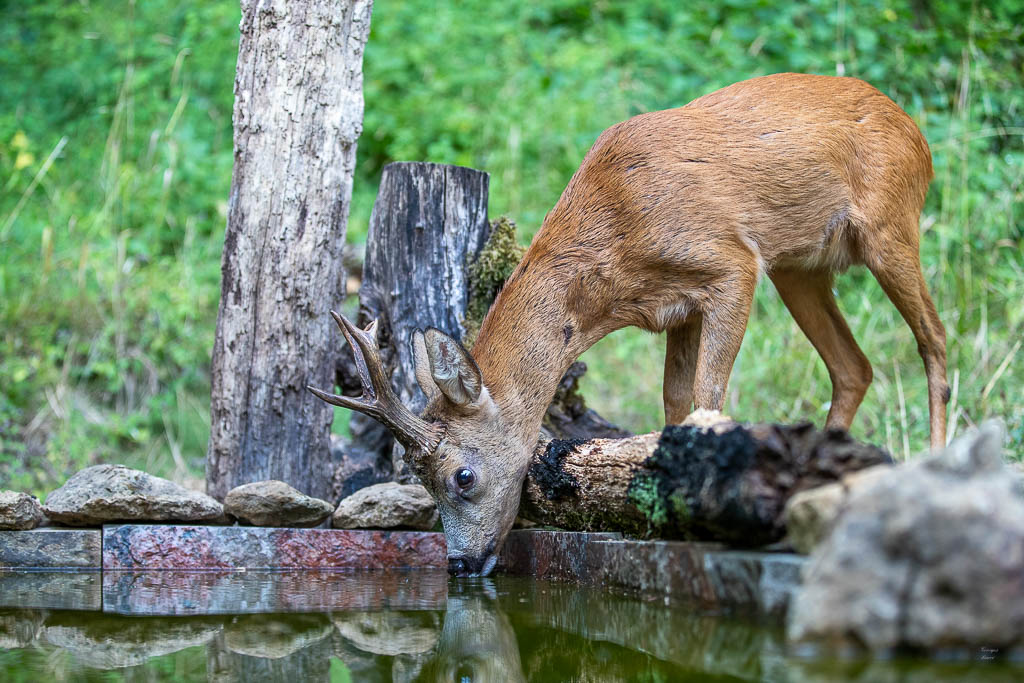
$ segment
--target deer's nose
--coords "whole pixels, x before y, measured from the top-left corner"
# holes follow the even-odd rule
[[[448,572],[455,576],[466,576],[469,572],[467,564],[464,558],[458,557],[448,557]]]

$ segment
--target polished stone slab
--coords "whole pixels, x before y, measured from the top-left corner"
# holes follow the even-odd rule
[[[543,579],[566,580],[629,590],[691,604],[710,611],[745,611],[777,616],[785,615],[791,596],[799,586],[804,558],[791,554],[726,550],[719,544],[670,541],[648,541],[625,539],[617,534],[582,533],[538,530],[512,531],[501,555],[498,567],[509,574],[527,575]]]
[[[103,573],[103,612],[140,616],[166,616],[391,610],[402,611],[443,610],[447,599],[448,581],[446,569],[417,569],[413,570],[370,571],[329,570],[184,572],[171,570],[138,572],[112,571]]]
[[[443,534],[431,532],[196,526],[139,525],[108,525],[103,528],[103,570],[141,570],[164,569],[189,570],[274,569],[361,569],[442,568],[447,566],[446,549]]]
[[[102,609],[101,574],[100,570],[31,571],[0,570],[0,608],[19,608],[30,609],[98,611]]]
[[[97,529],[73,529],[47,527],[38,529],[13,531],[0,530],[0,570],[7,568],[25,569],[30,568],[62,569],[66,568],[97,569],[101,567],[101,531]]]

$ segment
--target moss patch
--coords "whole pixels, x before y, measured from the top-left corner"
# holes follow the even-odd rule
[[[491,234],[476,260],[468,268],[469,299],[463,325],[465,332],[462,342],[467,348],[471,348],[487,312],[503,286],[525,254],[526,248],[518,243],[516,236],[516,224],[505,215],[491,222]]]

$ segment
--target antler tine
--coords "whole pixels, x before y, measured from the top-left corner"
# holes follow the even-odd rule
[[[376,391],[360,344],[358,344],[353,336],[352,331],[358,332],[358,328],[353,325],[343,316],[333,310],[329,312],[335,320],[351,349],[364,396],[368,393],[370,398],[376,398]],[[376,329],[376,320],[370,324]],[[374,343],[377,337],[374,333]]]
[[[416,445],[432,451],[440,439],[437,428],[416,416],[403,405],[392,389],[384,369],[377,340],[378,323],[375,319],[363,331],[334,310],[330,312],[350,345],[362,387],[362,395],[358,398],[342,396],[321,391],[311,386],[307,387],[314,395],[328,403],[364,413],[381,422],[390,429],[397,439],[407,447]]]
[[[396,404],[402,406],[391,390],[389,379],[385,373],[377,341],[378,321],[375,320],[368,324],[365,330],[361,330],[343,316],[332,311],[332,315],[339,324],[355,353],[358,351],[362,357],[363,366],[360,370],[360,375],[365,388],[373,390],[383,398],[387,391],[391,393]],[[369,388],[362,375],[361,369],[367,369],[370,381]],[[357,368],[360,362],[357,356]]]

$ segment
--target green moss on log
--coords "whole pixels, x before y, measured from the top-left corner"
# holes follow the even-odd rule
[[[517,242],[515,223],[505,215],[491,222],[491,235],[476,260],[468,268],[469,288],[469,299],[463,325],[465,331],[463,342],[467,348],[471,348],[487,312],[503,286],[525,254],[526,248]]]
[[[717,538],[753,536],[760,542],[770,542],[762,528],[750,528],[757,515],[747,508],[749,502],[744,495],[743,477],[752,467],[757,445],[745,428],[738,426],[723,434],[689,426],[667,426],[663,431],[657,447],[630,484],[628,497],[648,521],[648,534],[664,537],[700,538],[704,537]]]
[[[660,532],[669,522],[669,514],[664,495],[659,490],[658,480],[657,476],[646,470],[639,470],[629,486],[628,493],[629,499],[646,519],[648,527],[645,531],[648,535],[659,536]]]

